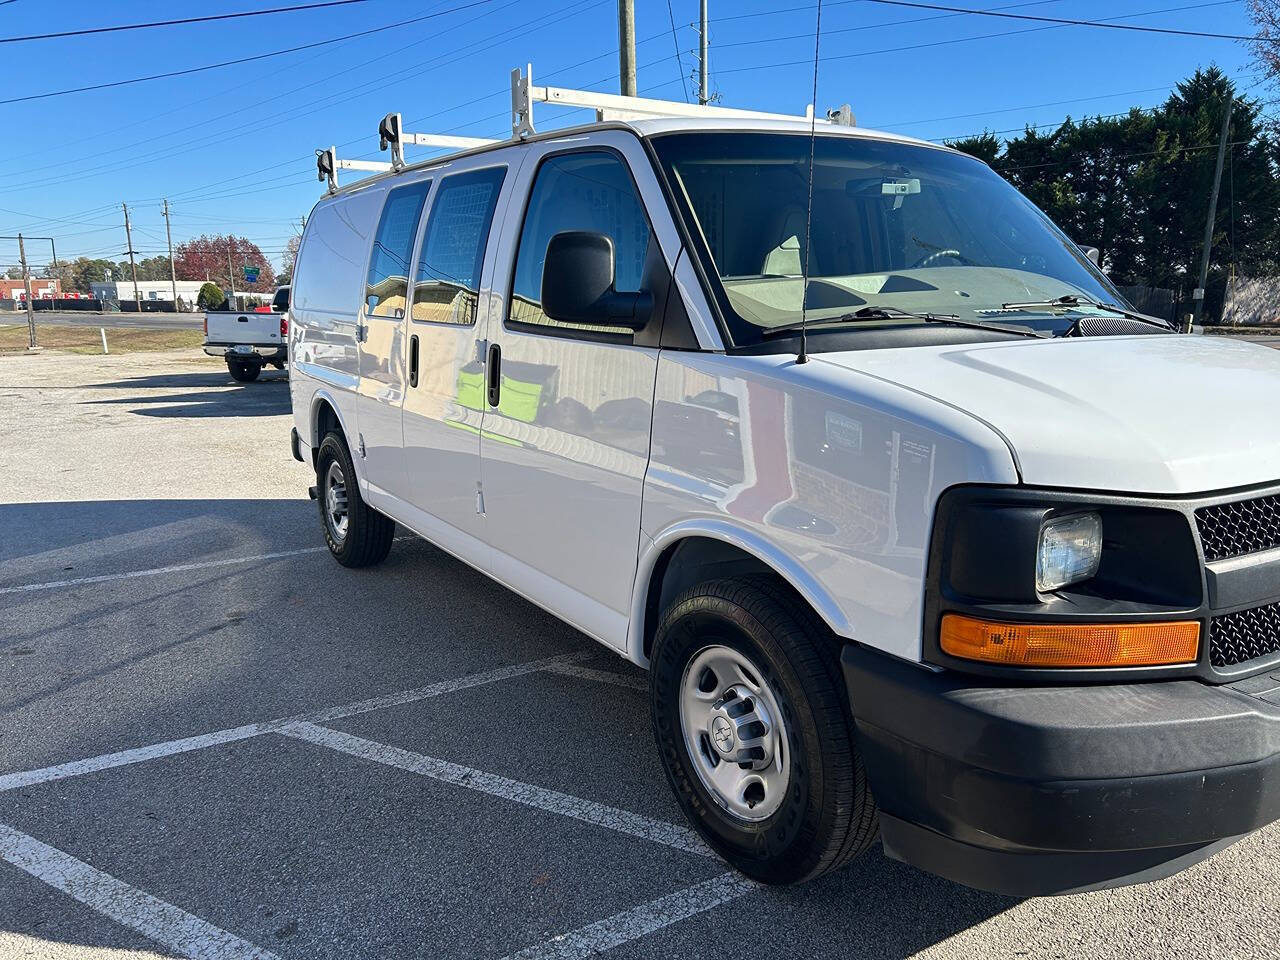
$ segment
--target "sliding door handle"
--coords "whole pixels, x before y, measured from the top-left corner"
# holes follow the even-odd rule
[[[498,407],[500,400],[501,374],[501,351],[498,343],[490,343],[487,353],[486,362],[486,375],[487,397],[488,404],[492,407]]]
[[[411,336],[409,347],[409,364],[408,379],[410,387],[415,387],[418,385],[419,373],[419,339],[416,334]]]

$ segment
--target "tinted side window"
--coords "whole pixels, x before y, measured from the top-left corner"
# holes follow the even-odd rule
[[[370,259],[365,298],[368,314],[376,316],[402,317],[406,306],[410,258],[417,225],[431,181],[426,180],[392,190],[388,194],[378,226]]]
[[[603,233],[612,239],[615,252],[616,289],[621,292],[638,292],[651,233],[649,225],[629,172],[617,155],[605,152],[581,152],[553,157],[542,164],[533,184],[518,248],[510,314],[511,321],[584,329],[592,328],[549,320],[540,308],[541,285],[548,242],[558,232],[576,230]],[[615,333],[616,328],[600,328]]]
[[[453,323],[467,325],[475,323],[482,264],[497,200],[506,172],[505,166],[456,174],[443,179],[432,202],[416,272],[412,314],[413,320]]]

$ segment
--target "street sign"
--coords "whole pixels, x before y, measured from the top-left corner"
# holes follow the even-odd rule
[[[259,280],[260,268],[256,266],[244,265],[243,270],[245,281],[250,284],[256,283]]]

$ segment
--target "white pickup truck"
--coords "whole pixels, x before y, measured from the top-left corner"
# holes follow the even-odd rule
[[[287,360],[288,318],[290,286],[278,287],[273,298],[270,312],[223,310],[206,312],[204,351],[207,355],[225,357],[231,377],[239,382],[251,382],[257,379],[264,365],[270,364],[282,370]]]

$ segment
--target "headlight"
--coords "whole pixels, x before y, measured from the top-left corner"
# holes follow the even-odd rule
[[[1036,586],[1039,591],[1050,592],[1093,577],[1099,569],[1102,546],[1102,525],[1099,513],[1084,513],[1046,521],[1041,528],[1038,541],[1036,571]]]

